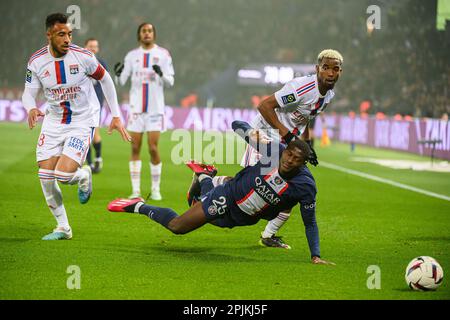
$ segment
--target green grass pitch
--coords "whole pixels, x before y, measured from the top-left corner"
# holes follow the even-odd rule
[[[265,248],[258,245],[259,236],[265,225],[263,220],[255,226],[223,229],[208,225],[187,235],[177,236],[144,216],[108,212],[105,205],[114,198],[128,196],[131,190],[128,171],[129,145],[121,141],[117,131],[110,137],[102,129],[104,168],[102,173],[94,176],[94,192],[89,204],[78,204],[76,186],[62,186],[64,200],[74,234],[72,241],[43,241],[39,239],[54,227],[55,222],[45,203],[37,175],[35,147],[40,128],[30,131],[25,124],[0,123],[0,182],[0,299],[376,299],[450,299],[450,202],[318,166],[312,168],[318,187],[317,218],[320,232],[322,257],[335,262],[336,266],[312,265],[298,206],[280,233],[293,250]],[[332,163],[434,192],[450,196],[450,175],[446,173],[414,172],[410,170],[393,170],[373,164],[349,161],[352,156],[428,160],[414,155],[377,150],[357,146],[353,154],[348,145],[334,143],[328,148],[316,148],[320,160]],[[164,199],[160,204],[182,213],[187,209],[185,195],[192,174],[185,166],[172,164],[170,160],[171,148],[174,144],[170,139],[171,132],[165,132],[160,142],[163,164],[162,192]],[[436,292],[412,292],[404,281],[405,268],[411,259],[420,255],[428,255],[438,259],[444,270],[443,284]],[[368,278],[367,267],[377,264],[381,271],[381,289],[368,290],[366,283]],[[66,270],[73,264],[81,269],[81,289],[69,290],[66,284],[70,275]],[[143,147],[142,192],[149,192],[149,173],[147,148]],[[235,174],[239,169],[239,165],[219,165],[219,174]]]

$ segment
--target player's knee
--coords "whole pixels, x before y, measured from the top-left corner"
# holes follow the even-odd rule
[[[150,144],[152,145],[149,145],[149,152],[152,157],[157,156],[158,154],[158,146],[154,144]]]
[[[140,146],[138,145],[132,145],[132,154],[135,155],[139,155],[140,153]]]
[[[188,230],[184,225],[180,219],[179,217],[178,217],[171,220],[168,225],[168,229],[173,233],[178,235],[185,234],[189,231]]]

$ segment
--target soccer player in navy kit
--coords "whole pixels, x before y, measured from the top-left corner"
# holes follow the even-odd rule
[[[316,196],[317,191],[314,179],[306,164],[310,151],[308,144],[302,140],[294,139],[287,145],[272,142],[259,135],[257,130],[253,130],[246,122],[234,121],[232,125],[235,131],[262,154],[263,158],[254,165],[244,168],[233,178],[222,185],[213,188],[212,177],[218,172],[214,167],[191,162],[187,164],[198,176],[201,187],[201,200],[195,204],[186,212],[180,216],[171,209],[158,207],[145,204],[141,199],[116,199],[107,206],[109,210],[115,212],[126,212],[143,214],[162,225],[175,234],[184,234],[194,230],[208,223],[221,227],[232,228],[238,226],[255,225],[260,219],[271,220],[284,210],[290,209],[299,203],[312,260],[313,264],[334,264],[320,258],[319,234],[315,216]]]

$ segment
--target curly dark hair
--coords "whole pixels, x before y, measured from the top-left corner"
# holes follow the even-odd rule
[[[57,23],[61,23],[66,24],[68,20],[68,16],[66,14],[60,13],[52,13],[46,17],[46,23],[45,21],[46,28],[47,30],[54,26]]]
[[[311,150],[309,146],[305,141],[298,139],[292,139],[294,140],[290,141],[286,149],[290,149],[291,150],[295,148],[299,149],[303,158],[303,163],[306,164],[308,159],[310,155]]]

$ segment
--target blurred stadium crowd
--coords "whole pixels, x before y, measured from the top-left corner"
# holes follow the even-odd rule
[[[114,63],[121,60],[129,50],[137,46],[136,29],[139,22],[148,21],[155,23],[158,44],[169,49],[172,55],[176,74],[175,87],[166,91],[166,103],[179,106],[182,99],[191,94],[198,94],[198,106],[206,105],[206,99],[201,90],[227,70],[235,70],[249,63],[315,63],[318,52],[326,48],[337,48],[344,56],[344,73],[336,88],[336,97],[332,110],[339,112],[358,111],[362,102],[371,107],[367,111],[371,114],[378,112],[425,117],[439,117],[450,110],[449,94],[450,80],[449,51],[450,27],[448,22],[445,31],[436,31],[436,0],[427,1],[417,0],[383,1],[358,0],[335,2],[324,0],[311,1],[291,0],[235,0],[219,1],[197,0],[171,0],[159,1],[137,0],[129,2],[106,0],[52,0],[1,2],[2,20],[1,41],[9,50],[2,50],[0,57],[0,87],[21,93],[27,58],[46,43],[44,25],[45,16],[50,12],[65,11],[70,4],[77,4],[81,9],[81,29],[74,33],[74,43],[81,45],[89,37],[95,37],[100,41],[101,51],[99,55],[112,67]],[[241,87],[230,82],[227,94],[230,99],[214,101],[217,107],[252,107],[251,96],[273,94],[275,87]],[[366,9],[372,3],[381,7],[381,30],[369,30],[366,25],[367,16]],[[126,99],[128,87],[118,89],[121,98]]]

